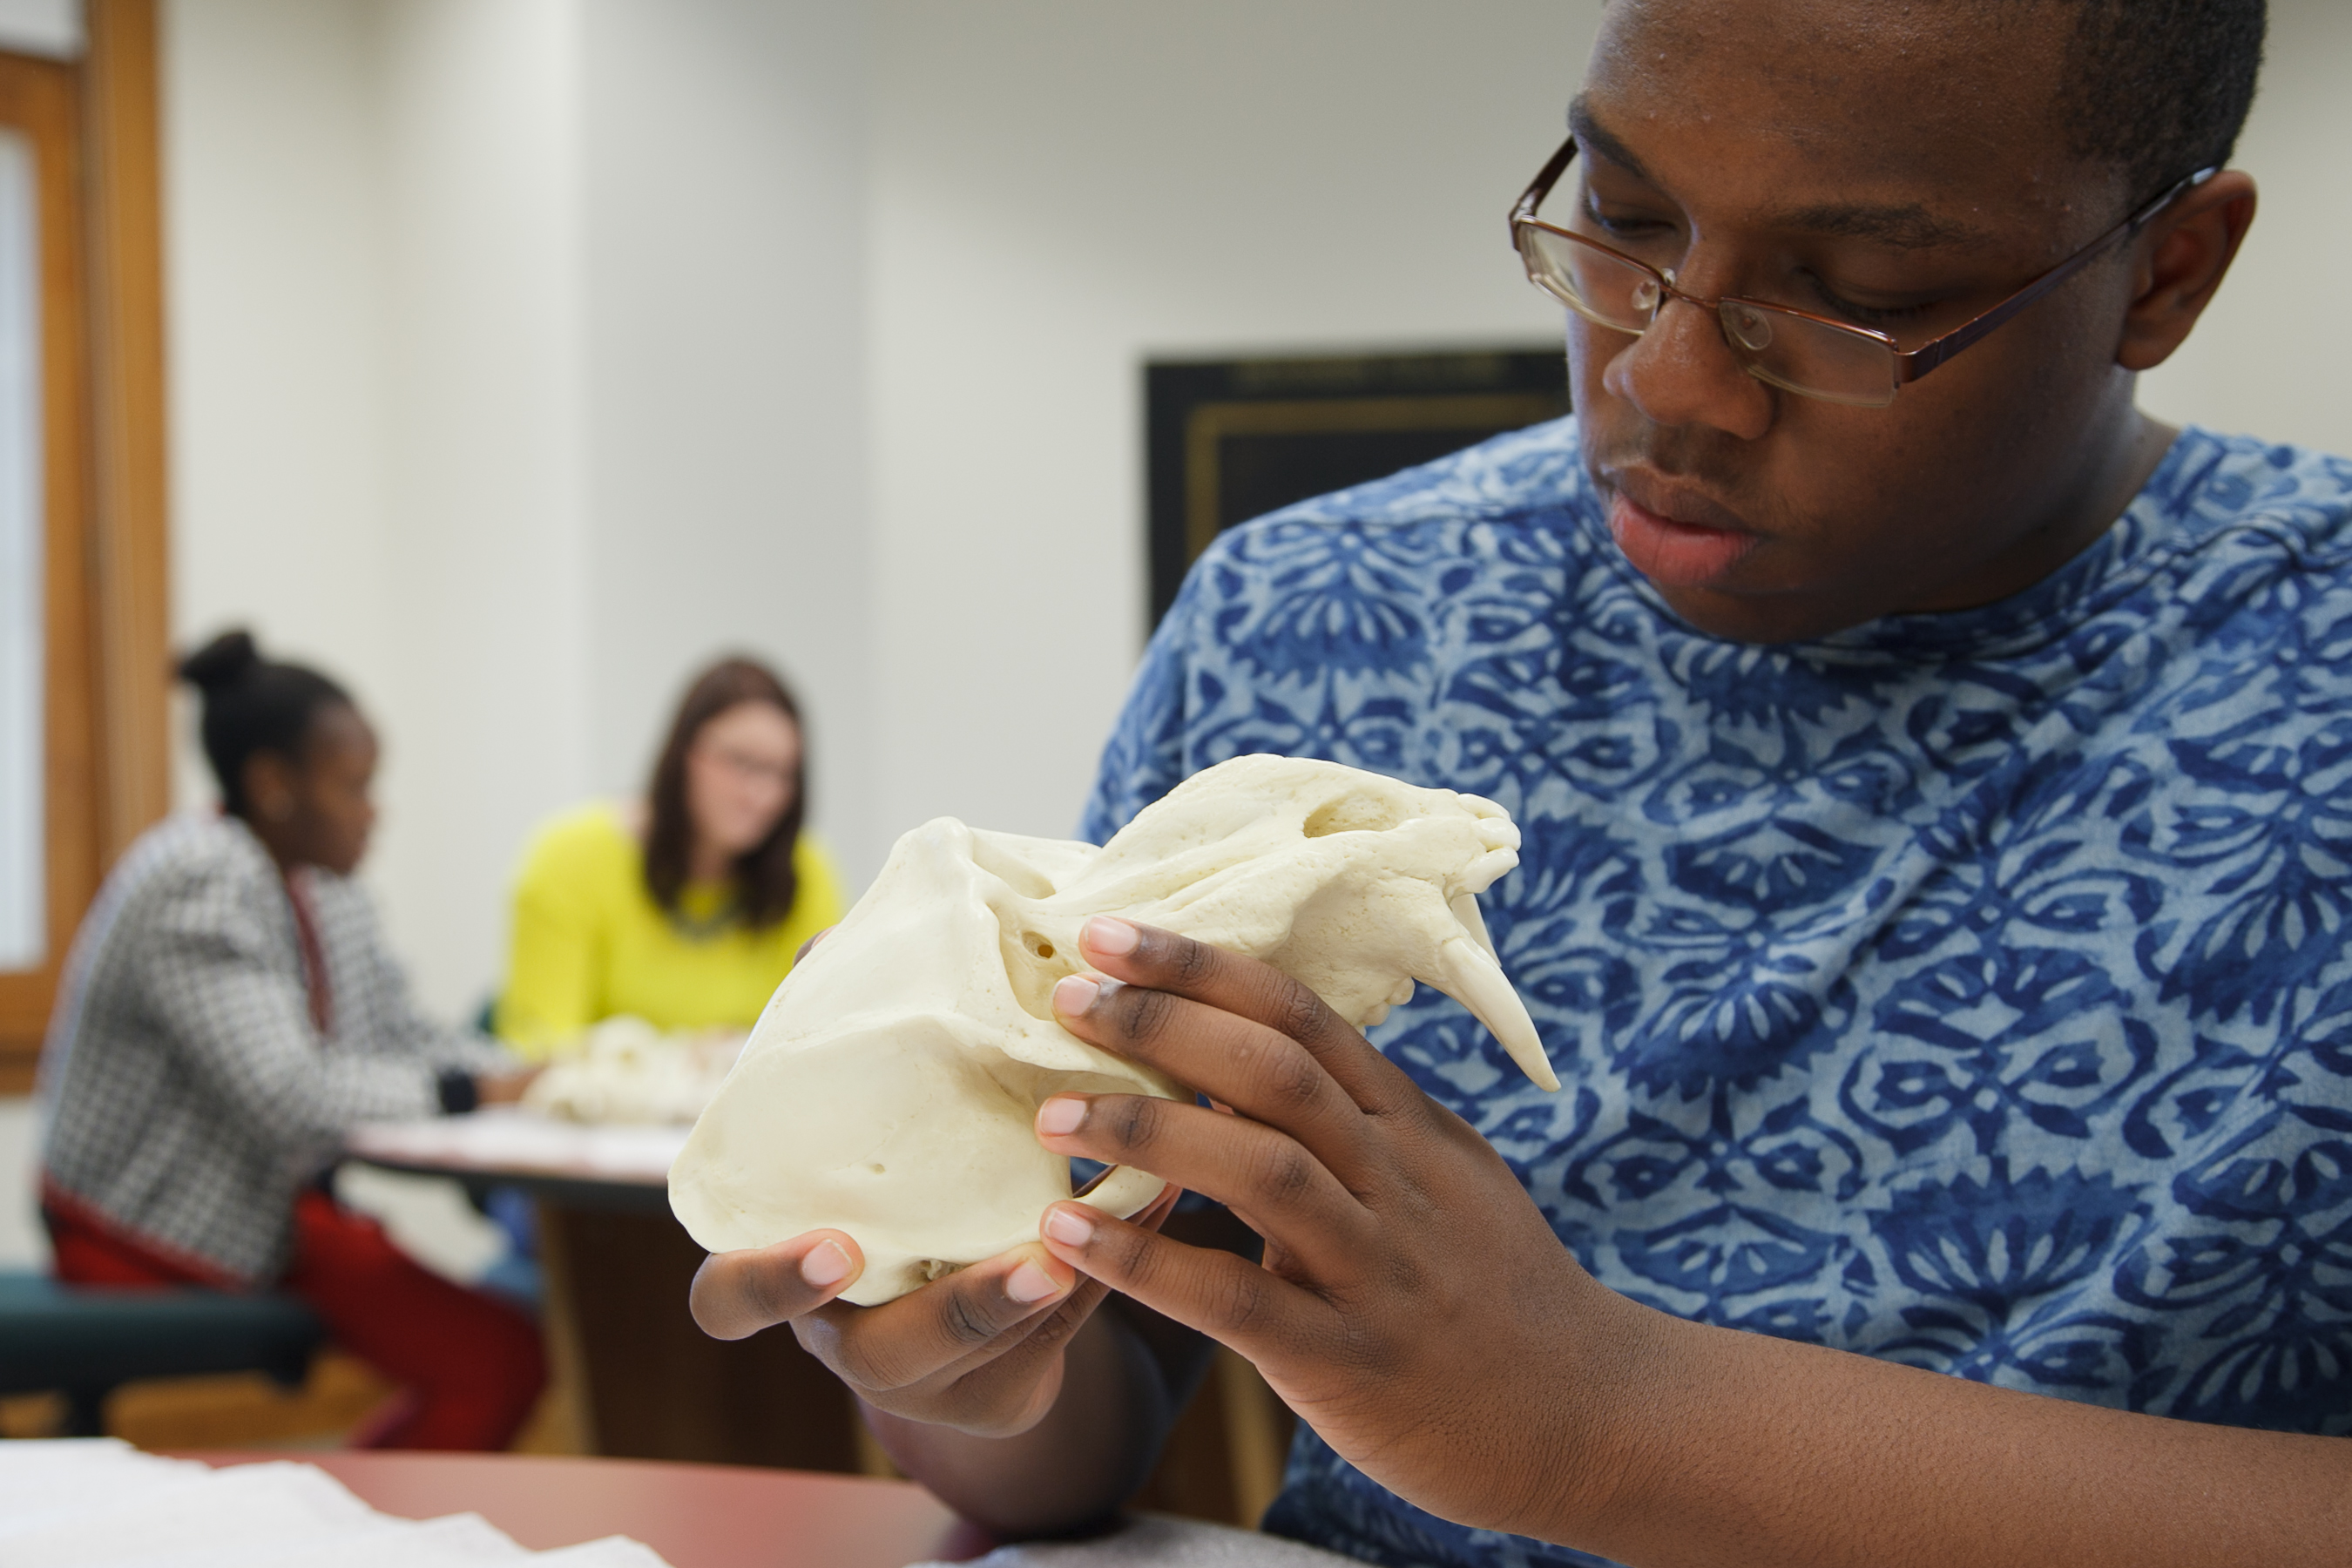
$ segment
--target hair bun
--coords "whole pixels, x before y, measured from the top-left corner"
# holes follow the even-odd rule
[[[237,683],[262,662],[257,647],[250,632],[241,628],[226,631],[179,661],[178,675],[184,679],[207,694]]]

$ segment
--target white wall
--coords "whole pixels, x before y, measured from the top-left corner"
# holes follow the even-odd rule
[[[249,616],[276,647],[339,672],[372,699],[391,682],[394,606],[383,588],[387,574],[382,252],[386,235],[370,14],[354,0],[171,0],[163,12],[173,552],[173,628],[179,642]],[[180,795],[203,800],[209,791],[192,747],[181,749]]]
[[[385,731],[384,820],[372,869],[400,941],[437,1004],[462,1008],[488,984],[497,883],[518,836],[547,802],[585,786],[577,214],[570,7],[559,0],[176,0],[166,7],[163,91],[174,525],[174,634],[183,644],[229,623],[252,623],[273,651],[313,660],[349,681]],[[183,800],[210,798],[201,764],[183,748]]]
[[[1490,0],[1433,6],[1420,0],[1209,0],[1110,6],[1084,0],[887,0],[876,8],[871,401],[882,816],[901,827],[945,811],[1002,828],[1061,836],[1071,830],[1143,637],[1141,363],[1150,354],[1548,340],[1559,321],[1517,269],[1503,221],[1510,202],[1557,142],[1600,8],[1589,0]]]
[[[588,0],[585,29],[587,344],[592,584],[587,679],[596,708],[590,767],[598,790],[639,787],[689,666],[744,647],[776,661],[801,693],[810,731],[814,821],[859,861],[869,858],[871,701],[866,616],[873,591],[866,536],[863,394],[865,26],[856,7],[841,0]]]
[[[752,0],[170,0],[166,89],[180,637],[249,619],[273,645],[347,675],[383,722],[385,825],[370,870],[429,1002],[466,1012],[495,984],[506,875],[530,824],[573,797],[632,786],[683,674],[722,647],[770,654],[797,677],[812,709],[817,821],[862,877],[901,827],[941,809],[1010,827],[1066,831],[1140,639],[1139,363],[1151,351],[1542,339],[1554,323],[1513,272],[1498,215],[1555,134],[1595,7],[1523,0],[1441,10],[1409,1],[1170,7]],[[1357,259],[1337,267],[1316,201],[1370,225]],[[1150,231],[1100,221],[1124,174],[1123,209]]]
[[[167,10],[165,108],[174,448],[175,633],[182,641],[246,620],[274,647],[347,676],[386,734],[383,828],[368,870],[429,1005],[469,1015],[498,982],[508,875],[530,826],[562,805],[636,784],[664,710],[693,665],[723,647],[775,658],[809,689],[818,827],[858,842],[867,767],[859,378],[863,26],[846,0],[173,0]],[[201,767],[184,747],[183,801],[209,798]]]
[[[2352,311],[2342,304],[2345,281],[2352,273],[2352,6],[2342,0],[2272,0],[2270,37],[2263,84],[2235,162],[2256,175],[2261,193],[2257,219],[2227,281],[2189,341],[2169,363],[2142,377],[2141,404],[2166,417],[2352,455],[2352,401],[2342,391],[2347,365],[2352,365]]]
[[[369,9],[377,35],[385,229],[385,573],[373,591],[394,613],[388,640],[396,668],[378,699],[387,736],[383,842],[373,868],[398,942],[432,1002],[445,1012],[470,1011],[495,984],[501,922],[499,896],[520,838],[547,809],[588,788],[593,699],[588,688],[590,547],[587,513],[582,43],[579,9],[568,0],[404,0]]]

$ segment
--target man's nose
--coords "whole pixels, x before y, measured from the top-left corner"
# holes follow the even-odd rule
[[[1749,441],[1761,437],[1770,426],[1775,406],[1770,390],[1744,371],[1726,342],[1716,310],[1680,297],[1669,297],[1643,334],[1627,343],[1603,370],[1603,388],[1635,406],[1649,421],[1663,426],[1705,426]]]

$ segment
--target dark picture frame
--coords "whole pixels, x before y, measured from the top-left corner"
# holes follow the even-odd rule
[[[1502,433],[1566,415],[1569,403],[1563,348],[1555,343],[1362,354],[1154,361],[1146,364],[1149,611],[1154,626],[1166,612],[1191,564],[1222,530],[1292,502],[1427,462]]]

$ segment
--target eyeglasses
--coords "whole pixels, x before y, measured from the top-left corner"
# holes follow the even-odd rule
[[[1597,240],[1537,219],[1536,213],[1578,152],[1572,136],[1552,156],[1511,210],[1511,236],[1532,282],[1599,326],[1637,336],[1647,330],[1669,300],[1679,300],[1717,313],[1726,343],[1747,374],[1770,385],[1819,400],[1856,406],[1883,407],[1892,404],[1900,386],[1921,377],[2016,316],[2116,243],[2137,233],[2175,199],[2219,172],[2209,167],[2185,178],[2078,251],[1974,319],[1916,350],[1905,351],[1886,333],[1792,308],[1734,296],[1706,300],[1677,289],[1674,271],[1653,267]]]
[[[695,753],[706,757],[744,782],[779,786],[789,786],[794,776],[794,767],[789,763],[778,763],[714,742],[698,740],[692,748]]]

